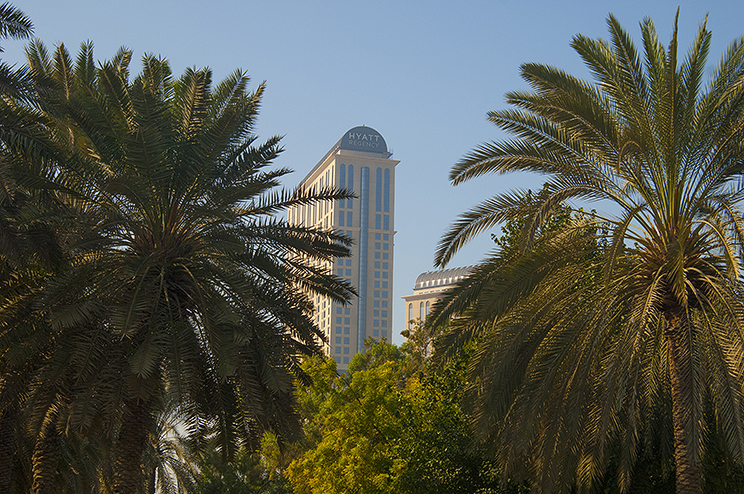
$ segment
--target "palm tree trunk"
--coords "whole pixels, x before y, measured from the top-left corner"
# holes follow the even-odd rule
[[[685,309],[678,305],[665,311],[666,328],[665,335],[668,348],[668,363],[670,372],[675,458],[676,482],[676,494],[702,494],[702,468],[699,456],[689,449],[688,441],[690,429],[694,424],[694,384],[693,365],[691,349],[692,345]]]
[[[54,485],[54,477],[56,474],[60,453],[60,439],[57,432],[57,414],[53,414],[45,421],[35,445],[32,459],[33,467],[33,475],[32,494],[52,494]]]
[[[139,491],[146,480],[143,469],[142,458],[152,421],[151,406],[151,400],[130,399],[125,402],[121,426],[116,444],[114,469],[113,490],[114,494],[134,494]]]
[[[16,449],[15,444],[15,422],[16,412],[10,408],[3,411],[0,415],[0,492],[10,492],[13,467],[14,455]]]

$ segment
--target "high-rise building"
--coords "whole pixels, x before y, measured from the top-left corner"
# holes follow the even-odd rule
[[[394,199],[395,167],[399,162],[392,159],[384,138],[374,129],[362,125],[347,131],[300,183],[300,187],[322,189],[330,186],[354,191],[355,198],[289,208],[288,218],[289,224],[325,228],[335,228],[353,239],[351,258],[336,259],[322,267],[349,281],[358,290],[358,296],[348,305],[337,303],[326,297],[314,296],[316,322],[327,338],[325,351],[336,359],[339,370],[345,370],[354,354],[364,349],[364,340],[369,337],[377,339],[392,337],[394,238]]]

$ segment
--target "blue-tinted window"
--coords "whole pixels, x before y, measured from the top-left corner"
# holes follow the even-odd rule
[[[375,236],[375,240],[379,240],[381,239],[381,235],[380,233],[376,233]]]
[[[378,242],[376,242],[375,245],[375,249],[379,249],[378,250],[382,247],[379,247],[382,245]]]
[[[381,297],[380,296],[380,292],[379,290],[375,290],[373,296],[377,298]]]
[[[373,331],[373,337],[378,337],[379,335],[379,330],[375,329]]]
[[[387,279],[388,277],[388,272],[382,272],[382,277],[383,279]]]
[[[382,301],[382,306],[383,308],[387,308],[388,306],[388,302],[385,300]]]
[[[374,321],[373,319],[373,326],[375,327],[379,327],[379,320],[375,319]]]
[[[384,243],[383,245],[383,249],[381,250],[388,250],[388,245],[390,244]]]
[[[382,256],[383,259],[387,260],[389,255],[388,253],[383,253]]]
[[[349,315],[350,315],[351,311],[351,309],[349,308],[345,308],[344,310],[344,314]]]
[[[389,239],[389,234],[382,234],[382,240],[388,241]]]
[[[349,212],[346,213],[346,227],[351,227],[353,226],[352,221],[352,215],[353,213],[349,211]]]
[[[387,320],[383,320],[381,321],[382,327],[387,327]]]
[[[380,311],[378,310],[373,310],[373,317],[379,317]]]
[[[338,213],[340,214],[338,215],[339,219],[339,226],[345,226],[345,221],[344,223],[345,217],[345,215],[343,211]]]
[[[350,318],[346,317],[348,318],[344,318],[344,323],[345,325],[349,325],[350,323]]]
[[[380,262],[374,262],[374,268],[376,269],[380,269]],[[386,267],[385,269],[387,269]]]
[[[384,172],[384,212],[390,212],[390,180],[391,178],[390,173],[390,169],[386,168]]]
[[[383,224],[382,229],[384,230],[388,230],[390,229],[389,224],[389,215],[383,215]]]
[[[344,334],[350,334],[350,328],[346,327],[344,329]]]
[[[374,256],[376,260],[377,259],[380,259],[381,255],[380,257],[380,252],[375,252]]]
[[[341,347],[336,347],[335,349],[335,353],[339,353],[340,355],[341,351]]]
[[[378,300],[374,300],[373,302],[373,306],[376,307],[380,307],[380,301]]]
[[[382,337],[387,338],[387,330],[382,330]]]
[[[343,359],[343,363],[346,364],[350,363],[349,362],[349,357],[344,357]]]
[[[387,270],[388,268],[389,263],[385,262],[383,262],[382,265],[382,269],[383,269]]]
[[[344,347],[343,349],[343,353],[348,355],[349,353],[349,349],[348,347]]]
[[[341,324],[341,317],[336,317],[336,324]]]
[[[349,344],[349,337],[344,337],[344,344],[347,345]]]
[[[388,293],[387,291],[383,291],[382,294],[382,298],[388,298]]]
[[[348,168],[347,187],[346,187],[349,191],[353,192],[354,170],[354,169],[353,165],[349,165]],[[353,207],[353,199],[348,197],[347,201],[347,205],[348,209]]]
[[[377,167],[376,174],[376,186],[375,209],[377,211],[381,211],[382,205],[382,198],[383,194],[382,187],[382,169]]]
[[[382,284],[382,288],[388,288],[388,283],[387,281],[383,281]]]
[[[347,259],[346,262],[346,266],[351,266],[351,259]]]
[[[378,281],[374,281],[374,288],[380,288],[380,282]]]
[[[351,269],[346,269],[345,271],[345,275],[347,276],[351,276]]]
[[[379,280],[380,276],[380,272],[379,271],[375,271],[374,274],[374,278],[378,278]]]
[[[375,229],[381,229],[381,216],[380,214],[376,214],[375,217]]]
[[[335,343],[337,344],[341,344],[341,337],[336,337],[335,339]]]

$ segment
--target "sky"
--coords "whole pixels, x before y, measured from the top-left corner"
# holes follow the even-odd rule
[[[485,176],[453,188],[447,177],[452,166],[478,144],[507,137],[485,119],[488,111],[506,108],[504,96],[506,92],[528,88],[519,75],[520,64],[531,62],[547,63],[584,78],[590,76],[569,44],[576,34],[607,39],[606,17],[612,13],[639,44],[640,23],[646,16],[654,20],[664,45],[670,40],[675,14],[679,6],[679,53],[685,53],[705,16],[713,36],[709,60],[711,71],[730,42],[744,33],[742,0],[676,1],[578,1],[492,0],[427,1],[385,0],[365,1],[135,0],[119,1],[101,0],[17,0],[11,3],[28,15],[34,24],[34,34],[51,50],[62,42],[74,55],[82,41],[92,40],[97,60],[110,59],[122,45],[132,50],[137,61],[147,52],[167,57],[176,76],[189,67],[211,67],[215,83],[240,68],[251,76],[253,87],[266,80],[266,90],[255,131],[261,140],[281,134],[285,150],[275,164],[295,170],[283,184],[293,189],[347,130],[362,124],[380,131],[398,163],[396,169],[393,343],[403,343],[399,331],[405,328],[403,296],[411,293],[418,274],[431,270],[438,241],[457,216],[495,194],[518,188],[540,189],[541,177],[519,175]],[[482,260],[494,246],[487,232],[462,249],[447,267],[470,265]],[[4,40],[2,60],[24,64],[24,41]],[[136,74],[142,66],[134,61],[130,69]]]

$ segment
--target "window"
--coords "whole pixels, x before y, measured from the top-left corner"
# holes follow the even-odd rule
[[[375,329],[373,331],[373,337],[378,337],[379,335],[379,330]]]
[[[383,253],[382,255],[382,259],[387,260],[389,255],[388,253]]]
[[[337,269],[337,275],[342,276],[343,276],[343,269]]]
[[[388,283],[387,281],[383,281],[382,284],[382,288],[388,288]]]
[[[382,337],[387,338],[387,330],[382,330]]]
[[[376,233],[375,236],[375,240],[381,240],[381,235],[380,233]]]
[[[382,277],[383,279],[387,279],[388,277],[388,272],[384,271],[382,273]]]
[[[351,266],[352,261],[350,260],[352,259],[346,259],[346,266]]]
[[[377,242],[375,244],[375,249],[379,250],[381,247],[381,243]]]
[[[341,307],[337,307],[336,309],[336,313],[339,314],[343,313],[342,312],[342,308]]]
[[[341,347],[336,347],[335,349],[335,353],[339,353],[340,355],[341,351]]]
[[[384,310],[382,312],[382,317],[384,318],[388,317],[388,311]]]
[[[379,315],[380,311],[378,310],[373,310],[373,317],[379,317]]]
[[[380,259],[380,252],[375,252],[375,259]]]
[[[374,281],[374,288],[380,288],[380,282],[378,281]]]
[[[379,279],[380,277],[380,271],[375,271],[374,274],[374,278],[375,278]]]
[[[388,248],[389,244],[385,243],[383,245],[383,250],[388,250]]]
[[[376,269],[380,269],[380,262],[376,261],[375,263],[374,261],[374,268]],[[387,269],[387,268],[388,267],[384,268]]]
[[[374,321],[373,319],[373,326],[375,327],[379,327],[379,320],[375,319]]]
[[[345,271],[345,275],[347,276],[351,276],[351,269],[346,269]]]
[[[349,342],[350,338],[348,337],[344,337],[344,343],[345,345],[349,345]]]
[[[335,343],[337,344],[341,344],[341,337],[336,337],[335,339]]]
[[[341,319],[343,318],[339,317],[336,317],[336,324],[341,324]]]
[[[344,357],[343,359],[343,363],[346,364],[350,363],[349,362],[349,357]]]
[[[380,301],[378,300],[374,300],[373,303],[373,307],[380,307]]]
[[[350,328],[346,327],[344,329],[344,334],[350,334]]]
[[[389,269],[389,263],[385,262],[383,262],[382,265],[382,269],[386,269],[385,270]]]
[[[382,327],[387,327],[387,320],[383,320],[381,321]]]
[[[349,349],[348,347],[344,347],[343,349],[343,353],[347,355],[349,354]]]
[[[351,311],[351,309],[349,308],[345,308],[344,310],[344,314],[349,315],[350,315]]]
[[[350,211],[346,213],[346,227],[352,227],[352,212]]]
[[[387,291],[383,291],[382,294],[382,298],[388,298],[388,293]]]
[[[383,308],[387,308],[388,306],[388,302],[385,300],[382,301],[382,306]]]
[[[423,321],[425,318],[425,309],[424,302],[422,302],[420,303],[419,312],[419,318]]]
[[[375,229],[381,229],[382,224],[381,219],[382,219],[380,214],[376,214],[375,217]]]
[[[430,303],[428,300],[426,303],[426,310],[425,312],[427,316],[429,315],[430,311]]]
[[[345,325],[349,325],[350,323],[350,318],[346,317],[345,319],[344,317],[344,323]]]
[[[409,303],[408,308],[408,320],[409,320],[408,324],[408,328],[411,329],[412,329],[413,325],[411,321],[413,320],[413,304]]]
[[[388,241],[389,239],[389,234],[382,234],[382,240]]]

